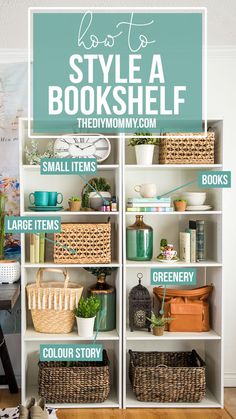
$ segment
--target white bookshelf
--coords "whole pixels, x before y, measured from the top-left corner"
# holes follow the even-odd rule
[[[66,176],[58,175],[51,176],[47,175],[40,175],[40,165],[27,165],[24,153],[25,146],[29,141],[27,134],[27,120],[23,118],[20,122],[20,171],[21,193],[21,215],[28,216],[45,216],[52,215],[61,217],[62,222],[106,222],[109,216],[112,227],[112,260],[110,264],[93,264],[94,267],[110,266],[118,268],[108,278],[108,282],[116,287],[116,330],[98,333],[97,342],[102,343],[107,351],[110,362],[111,380],[111,391],[109,397],[104,403],[82,404],[57,404],[53,407],[74,408],[122,408],[122,309],[122,252],[122,148],[120,140],[111,139],[111,153],[105,163],[97,166],[97,176],[104,176],[111,185],[112,193],[119,198],[118,212],[96,212],[82,211],[73,213],[66,211],[68,198],[73,195],[80,195],[84,184],[80,177],[75,175]],[[29,235],[22,235],[22,331],[22,403],[26,401],[29,396],[34,396],[38,399],[38,365],[40,344],[47,343],[79,343],[84,342],[91,343],[93,339],[85,340],[78,336],[76,325],[72,333],[66,334],[46,334],[38,333],[34,330],[30,313],[27,308],[27,301],[25,289],[26,285],[35,281],[36,273],[39,267],[54,268],[52,248],[50,243],[46,243],[46,258],[45,263],[33,264],[29,263]],[[29,204],[28,197],[29,193],[38,190],[49,190],[59,191],[64,195],[63,206],[63,211],[55,212],[35,212],[28,209]],[[91,267],[91,264],[56,264],[56,268],[67,268],[72,281],[84,285],[84,292],[97,281],[95,277],[82,268]],[[44,146],[48,140],[40,139],[40,145]],[[94,177],[92,175],[85,178]]]
[[[158,196],[197,178],[198,170],[223,170],[223,122],[218,120],[211,120],[208,125],[214,127],[217,139],[215,149],[215,164],[199,165],[158,165],[155,155],[152,166],[135,165],[135,153],[133,147],[128,146],[128,139],[123,136],[123,159],[124,163],[123,172],[123,265],[123,355],[123,408],[218,408],[223,407],[223,326],[222,322],[223,300],[223,271],[222,248],[222,189],[207,189],[207,202],[214,208],[210,211],[193,211],[164,213],[126,212],[127,197],[138,196],[134,191],[134,186],[145,183],[156,183]],[[210,302],[211,331],[203,333],[184,333],[164,332],[164,336],[157,337],[147,331],[130,331],[129,326],[128,303],[128,296],[132,287],[138,284],[137,275],[141,271],[143,275],[142,284],[147,287],[153,299],[153,288],[150,284],[150,269],[156,267],[166,268],[181,267],[197,267],[197,286],[213,283],[214,287]],[[206,397],[199,403],[148,403],[138,401],[133,393],[128,376],[129,356],[129,349],[136,351],[167,351],[190,350],[194,348],[206,362],[206,370],[207,390]],[[166,237],[178,251],[179,231],[184,231],[190,220],[205,219],[207,243],[207,258],[204,262],[187,264],[180,261],[174,264],[162,264],[157,262],[156,257],[159,252],[160,239]],[[153,227],[154,235],[154,248],[153,259],[148,262],[139,262],[126,260],[126,227],[134,223],[136,215],[143,215],[145,223]],[[184,189],[190,191],[199,190],[196,183]]]

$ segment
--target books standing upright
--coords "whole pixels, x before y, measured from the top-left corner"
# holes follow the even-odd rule
[[[191,262],[190,247],[190,233],[186,232],[180,232],[180,259],[186,263],[190,263]]]

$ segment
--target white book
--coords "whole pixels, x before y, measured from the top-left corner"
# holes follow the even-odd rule
[[[190,233],[190,259],[191,263],[195,263],[196,261],[196,229],[186,229],[186,232]]]
[[[190,245],[191,239],[190,241],[191,236],[190,233],[184,232],[180,232],[180,259],[186,263],[190,263],[191,259]]]

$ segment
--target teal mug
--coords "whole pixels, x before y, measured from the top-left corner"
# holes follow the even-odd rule
[[[61,204],[63,201],[63,197],[62,193],[54,192],[48,192],[49,196],[49,201],[48,205],[51,206],[56,206],[57,204]]]
[[[29,200],[31,204],[31,205],[40,206],[48,206],[49,204],[49,193],[46,191],[36,191],[34,192],[29,194]]]

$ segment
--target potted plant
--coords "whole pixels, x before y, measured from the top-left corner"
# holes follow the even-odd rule
[[[97,210],[106,203],[109,204],[109,203],[111,199],[110,186],[106,179],[102,177],[96,178],[98,177],[94,177],[93,179],[92,177],[84,187],[82,191],[82,207],[85,208],[91,208],[95,210]]]
[[[183,199],[178,199],[174,200],[174,203],[175,211],[180,212],[184,212],[186,209],[187,205],[187,201]]]
[[[78,307],[74,309],[74,313],[76,317],[78,332],[79,336],[81,337],[88,338],[93,336],[93,332],[95,319],[97,314],[100,309],[100,303],[99,299],[95,296],[91,296],[87,298],[81,297],[81,298],[79,302]]]
[[[152,137],[152,134],[148,132],[136,132],[134,137],[130,140],[129,145],[135,147],[136,159],[137,164],[140,165],[152,165],[153,157],[155,146],[159,146],[159,139],[157,138]],[[158,149],[158,161],[159,159],[159,147]],[[142,137],[144,138],[139,138]]]
[[[156,316],[153,311],[151,314],[151,318],[146,318],[150,321],[151,325],[150,326],[155,336],[162,336],[164,333],[165,325],[174,319],[172,318],[166,318],[162,316]]]
[[[77,212],[80,211],[81,205],[81,201],[80,197],[76,196],[72,196],[69,200],[68,202],[69,206],[69,210],[73,212]]]

